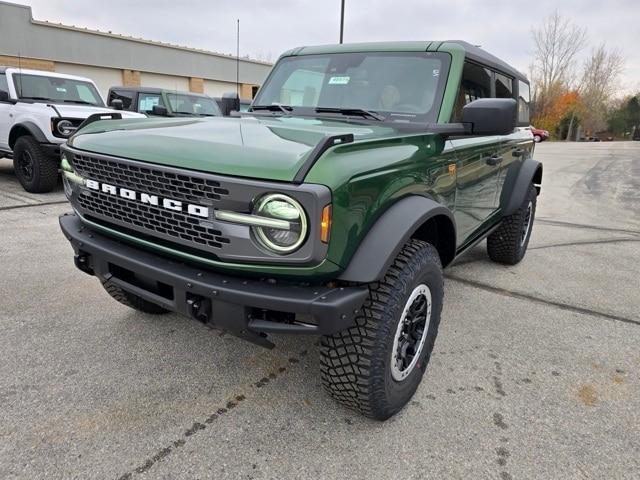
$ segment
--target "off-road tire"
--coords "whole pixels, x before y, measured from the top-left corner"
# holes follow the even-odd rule
[[[107,293],[113,298],[122,304],[139,311],[149,314],[157,315],[167,313],[170,311],[158,305],[148,301],[136,295],[126,291],[107,280],[102,284]]]
[[[43,193],[52,191],[56,187],[58,180],[59,161],[45,152],[37,141],[31,136],[25,135],[17,139],[13,149],[13,162],[15,175],[22,186],[27,192],[34,193]],[[21,166],[21,161],[24,155],[29,155],[32,173],[28,175]]]
[[[535,187],[530,185],[528,192],[522,204],[516,212],[504,218],[500,226],[487,239],[487,249],[490,259],[495,262],[510,265],[514,265],[520,262],[524,256],[526,252],[532,231],[535,217],[537,194]],[[527,212],[531,203],[530,223],[523,240],[523,232],[527,218]]]
[[[359,315],[355,321],[356,325],[333,335],[322,336],[320,346],[320,366],[323,385],[327,392],[344,405],[374,419],[385,420],[400,411],[414,394],[420,383],[427,367],[438,331],[443,299],[443,278],[441,262],[437,251],[431,244],[417,240],[410,240],[399,253],[381,281],[369,285],[369,294]],[[391,367],[394,339],[404,308],[414,288],[421,284],[428,285],[431,295],[431,314],[423,347],[416,364],[405,379],[397,381],[393,378]]]

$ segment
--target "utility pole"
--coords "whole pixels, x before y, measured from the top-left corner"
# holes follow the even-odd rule
[[[239,51],[240,37],[239,39],[240,33],[240,22],[238,18],[237,21],[237,36],[236,63],[236,92],[238,96],[240,95],[239,80],[239,66],[240,64]]]
[[[339,43],[342,44],[343,42],[344,21],[344,20],[345,0],[341,0],[341,10],[340,29],[340,39]]]

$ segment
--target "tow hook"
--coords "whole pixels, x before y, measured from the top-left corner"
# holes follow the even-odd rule
[[[204,323],[206,323],[210,320],[211,314],[211,301],[208,299],[194,295],[187,299],[187,303],[189,306],[189,312],[191,316],[195,319]]]
[[[74,262],[76,267],[80,270],[90,275],[94,276],[94,271],[90,264],[89,256],[83,253],[74,256]]]

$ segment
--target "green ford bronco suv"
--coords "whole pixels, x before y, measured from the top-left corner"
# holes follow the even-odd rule
[[[529,126],[529,84],[523,75],[497,58],[463,41],[354,44],[295,48],[281,55],[248,111],[229,118],[141,119],[97,121],[79,130],[63,149],[62,164],[66,192],[75,214],[60,217],[61,228],[74,249],[77,268],[98,278],[110,295],[127,306],[148,313],[179,312],[263,346],[272,347],[267,334],[320,334],[320,366],[324,386],[334,398],[372,418],[385,419],[399,411],[414,394],[426,369],[437,334],[443,302],[443,267],[485,238],[491,260],[514,265],[523,258],[530,238],[543,166],[531,158],[534,146]]]

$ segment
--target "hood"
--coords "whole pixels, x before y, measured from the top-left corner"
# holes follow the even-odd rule
[[[313,149],[324,136],[353,133],[356,141],[395,135],[396,130],[386,125],[355,124],[337,120],[287,117],[212,117],[207,119],[196,118],[184,119],[180,118],[107,121],[96,122],[84,128],[70,139],[69,144],[77,149],[176,167],[226,175],[284,181],[291,181]]]
[[[135,112],[131,112],[120,110],[116,110],[106,107],[96,107],[85,105],[70,104],[66,103],[67,104],[57,104],[53,105],[61,117],[83,119],[97,113],[120,113],[123,118],[146,118],[145,115]]]

